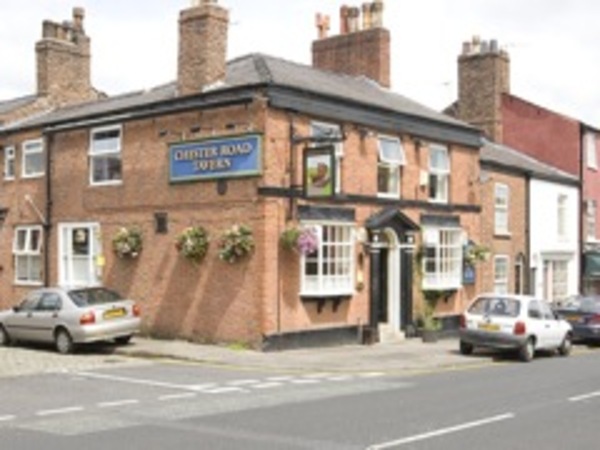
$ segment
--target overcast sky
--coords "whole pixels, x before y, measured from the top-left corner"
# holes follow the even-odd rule
[[[384,24],[392,32],[392,88],[397,92],[436,109],[442,109],[457,97],[457,57],[464,41],[477,34],[486,40],[494,38],[509,52],[511,59],[511,90],[515,95],[600,128],[600,0],[385,0]],[[41,24],[44,19],[59,21],[70,19],[73,6],[82,6],[86,9],[85,28],[92,41],[92,80],[95,87],[111,95],[150,87],[174,80],[176,75],[177,25],[179,11],[191,4],[191,0],[0,0],[0,101],[35,92],[35,42],[41,38]],[[229,59],[256,51],[310,65],[311,40],[316,39],[315,12],[331,15],[333,35],[339,33],[339,8],[343,3],[358,7],[362,1],[338,0],[218,0],[230,10],[232,23],[229,38]]]

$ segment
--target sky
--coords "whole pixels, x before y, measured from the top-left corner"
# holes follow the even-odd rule
[[[443,109],[455,100],[457,95],[457,58],[464,42],[476,35],[484,40],[497,39],[500,46],[509,53],[511,61],[511,94],[600,128],[600,25],[600,1],[592,0],[385,0],[384,26],[392,32],[392,90],[437,110]],[[82,6],[86,12],[84,26],[92,41],[92,83],[98,89],[111,95],[148,88],[175,80],[176,74],[178,12],[189,6],[192,0],[0,0],[0,101],[35,93],[35,42],[41,38],[42,20],[62,21],[70,20],[73,6]],[[306,64],[311,64],[311,43],[317,36],[314,15],[318,12],[332,16],[330,35],[339,34],[339,10],[341,5],[359,6],[364,1],[340,0],[218,0],[220,4],[230,10],[229,59],[250,53],[259,52]]]

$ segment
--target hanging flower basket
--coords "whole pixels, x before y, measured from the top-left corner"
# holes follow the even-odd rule
[[[112,242],[114,253],[120,258],[138,258],[143,246],[142,233],[138,228],[133,227],[131,228],[121,227],[114,236]]]
[[[175,246],[179,253],[186,258],[191,260],[197,263],[201,261],[208,251],[209,241],[207,230],[200,226],[192,226],[194,227],[189,227],[182,231],[177,237],[175,242]]]
[[[313,253],[317,251],[319,247],[319,237],[317,229],[314,227],[304,227],[300,228],[296,227],[292,227],[283,231],[280,239],[283,246],[286,248],[294,250],[305,256]]]
[[[224,231],[219,240],[219,258],[230,263],[234,263],[239,259],[248,255],[253,251],[255,246],[251,228],[245,225],[236,224]]]

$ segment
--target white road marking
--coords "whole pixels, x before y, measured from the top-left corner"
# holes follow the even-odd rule
[[[326,378],[331,376],[334,374],[328,373],[316,373],[312,374],[308,374],[303,377],[310,379],[315,379]]]
[[[12,415],[7,415],[3,416],[0,416],[0,422],[6,422],[11,421],[16,419],[16,416]]]
[[[288,381],[294,378],[294,376],[277,376],[275,377],[269,377],[265,379],[268,381]]]
[[[103,408],[107,408],[123,406],[137,404],[141,403],[139,402],[141,401],[134,399],[129,399],[125,400],[107,402],[104,402],[98,403],[98,407]]]
[[[203,392],[210,394],[216,394],[227,393],[236,392],[245,393],[250,392],[246,390],[238,387],[220,387],[222,388],[217,388],[206,390]]]
[[[143,385],[183,390],[198,390],[199,386],[193,386],[176,384],[151,380],[133,378],[89,372],[74,372],[75,375],[89,378],[98,379]],[[205,387],[209,385],[201,385]],[[214,387],[214,384],[210,385]]]
[[[314,379],[294,379],[290,380],[290,383],[295,384],[316,384],[321,382],[320,380]]]
[[[364,378],[376,378],[385,376],[385,374],[381,372],[372,372],[370,373],[365,373],[358,375],[359,377]]]
[[[84,408],[80,406],[75,406],[77,407],[70,407],[58,409],[50,410],[45,410],[36,412],[36,416],[45,417],[43,416],[59,415],[72,413],[76,412],[80,412],[84,410]]]
[[[252,388],[257,389],[266,389],[270,388],[279,387],[283,385],[283,383],[279,382],[264,382],[266,383],[262,383],[251,386]]]
[[[500,415],[451,427],[441,429],[385,443],[372,445],[366,449],[368,450],[383,450],[430,439],[437,437],[454,433],[503,421],[515,418],[515,415],[511,413]]]
[[[233,386],[242,386],[251,384],[255,384],[260,383],[260,381],[255,379],[247,379],[245,380],[236,380],[228,382],[227,384]]]
[[[596,391],[598,392],[594,392],[577,396],[571,397],[568,400],[572,402],[577,402],[586,400],[600,396],[600,391]]]
[[[177,400],[182,399],[193,398],[197,396],[197,394],[193,393],[182,393],[184,394],[179,394],[165,395],[158,397],[159,402],[160,401],[166,401]]]
[[[346,381],[350,380],[354,378],[352,375],[342,375],[338,376],[335,376],[328,378],[328,381]]]
[[[215,383],[203,383],[205,384],[195,385],[191,385],[187,386],[187,389],[190,390],[197,391],[201,392],[208,389],[212,389],[217,387],[218,385]]]

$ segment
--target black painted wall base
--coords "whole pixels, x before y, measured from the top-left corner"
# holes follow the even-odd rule
[[[356,326],[347,326],[343,327],[328,328],[313,330],[305,330],[293,332],[282,333],[265,336],[263,341],[262,350],[266,352],[297,349],[330,347],[337,346],[362,344],[360,327]]]

